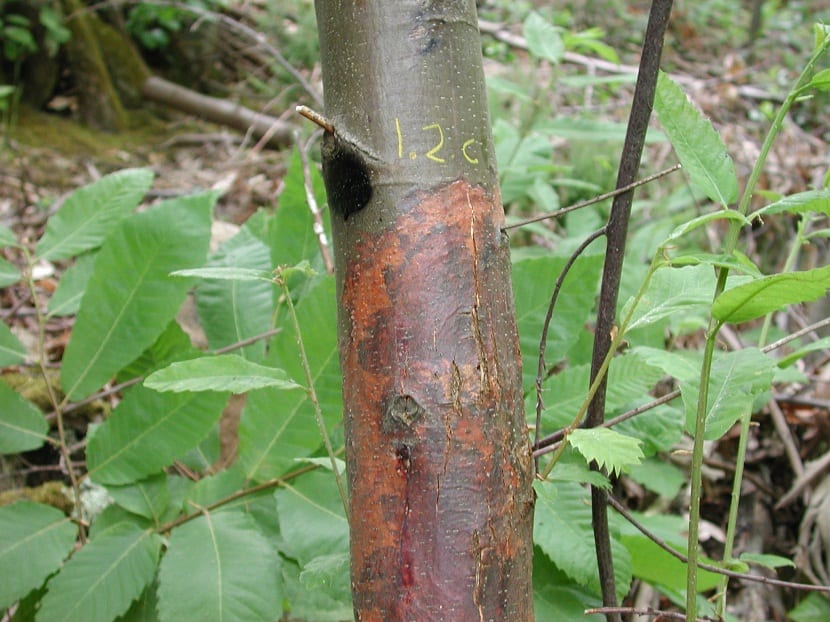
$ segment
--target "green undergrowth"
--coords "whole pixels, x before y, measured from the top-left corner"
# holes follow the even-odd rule
[[[66,464],[69,512],[30,499],[0,507],[0,601],[16,621],[141,621],[293,619],[331,621],[351,619],[348,543],[342,476],[343,431],[333,277],[327,276],[309,212],[300,153],[293,153],[276,210],[260,210],[214,252],[209,250],[215,191],[180,197],[139,209],[154,180],[149,169],[123,169],[75,191],[50,218],[40,240],[21,240],[0,226],[0,246],[23,267],[0,259],[0,287],[28,287],[36,313],[38,348],[26,349],[8,324],[0,324],[0,366],[31,366],[49,377],[45,341],[52,320],[74,317],[56,386],[49,385],[49,416],[7,385],[0,382],[0,452],[10,457],[48,447]],[[529,427],[536,424],[538,343],[556,279],[564,277],[547,342],[541,395],[540,436],[560,432],[559,446],[541,459],[534,530],[534,598],[538,620],[599,620],[582,612],[600,604],[587,483],[610,489],[619,476],[637,484],[660,506],[668,506],[701,472],[700,464],[681,468],[672,457],[681,445],[696,456],[704,443],[745,428],[776,386],[808,381],[795,364],[828,343],[801,338],[772,349],[768,320],[785,307],[822,298],[830,287],[830,267],[796,270],[799,253],[827,241],[830,192],[825,186],[789,197],[773,196],[760,208],[748,209],[754,182],[739,182],[727,150],[714,130],[666,75],[661,77],[656,104],[661,126],[648,136],[652,145],[672,145],[689,184],[667,183],[645,193],[635,205],[612,357],[608,359],[607,421],[652,402],[658,393],[678,389],[678,397],[609,428],[580,429],[588,397],[593,320],[604,249],[597,241],[567,267],[579,243],[606,222],[607,203],[570,213],[552,226],[535,223],[514,234],[513,280]],[[616,162],[566,162],[563,153],[617,152],[623,133],[621,122],[553,117],[529,95],[529,86],[516,76],[491,83],[496,147],[509,222],[607,190]],[[618,595],[623,598],[636,582],[646,582],[678,609],[731,619],[712,591],[727,594],[716,569],[791,566],[780,550],[752,558],[697,559],[708,570],[682,563],[616,513],[610,523]],[[775,273],[764,273],[740,245],[742,233],[764,218],[795,222],[788,263]],[[528,14],[523,25],[533,62],[555,65],[562,51],[591,45],[600,55],[609,51]],[[698,555],[686,538],[694,527],[678,513],[648,511],[634,517],[680,555]],[[208,348],[196,350],[176,317],[192,292]],[[230,459],[219,427],[232,393],[246,395]],[[77,405],[115,395],[113,411],[85,427],[69,423]],[[815,66],[793,90],[793,101],[830,89],[827,71]],[[33,273],[45,261],[68,267],[54,292],[45,291]],[[743,347],[724,347],[716,338],[725,325],[742,336]],[[825,605],[812,596],[791,612],[797,622]],[[311,190],[319,204],[326,202],[320,174],[311,166]],[[828,29],[816,27],[815,61],[828,47]],[[590,461],[601,463],[612,479],[589,470]]]

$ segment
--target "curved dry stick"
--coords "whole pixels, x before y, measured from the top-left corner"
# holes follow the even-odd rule
[[[534,448],[538,445],[541,426],[541,417],[543,408],[542,393],[542,384],[545,374],[545,353],[549,328],[555,306],[564,281],[572,266],[591,243],[606,233],[606,227],[602,227],[588,236],[571,255],[562,270],[556,282],[544,321],[540,339],[537,373],[535,381],[536,397],[536,414]],[[539,469],[538,458],[534,453],[536,473]]]

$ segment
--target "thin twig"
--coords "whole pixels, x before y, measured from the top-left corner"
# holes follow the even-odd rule
[[[588,236],[571,255],[562,270],[556,282],[547,311],[540,338],[537,372],[535,381],[536,393],[536,421],[534,447],[538,446],[543,407],[542,390],[542,384],[545,374],[545,354],[550,323],[561,288],[568,273],[575,262],[587,248],[591,244],[597,239],[605,234],[606,228],[602,227]],[[538,457],[534,453],[535,461],[535,471],[539,471]]]
[[[687,617],[684,613],[660,610],[649,607],[644,608],[626,607],[598,607],[584,610],[585,615],[614,613],[653,617],[658,618],[666,618],[686,621]],[[696,622],[721,622],[719,619],[708,617],[698,617]]]
[[[710,564],[702,563],[697,563],[697,568],[736,579],[760,583],[804,591],[810,591],[830,593],[830,586],[824,585],[811,585],[774,579],[765,576],[736,572]],[[682,553],[676,550],[642,524],[616,499],[611,494],[606,497],[610,504],[630,523],[639,531],[668,553],[683,563],[688,565],[688,557]]]
[[[656,180],[681,169],[681,165],[677,164],[673,166],[624,186],[589,199],[581,201],[555,211],[538,215],[513,223],[503,226],[501,230],[505,231],[548,219],[557,218],[573,211],[589,206],[625,193]]]

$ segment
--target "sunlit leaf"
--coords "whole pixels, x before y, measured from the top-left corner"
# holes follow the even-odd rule
[[[640,463],[644,457],[640,443],[637,439],[619,433],[608,428],[582,428],[574,430],[567,437],[568,442],[589,461],[594,461],[600,466],[616,476],[627,470],[632,466]]]

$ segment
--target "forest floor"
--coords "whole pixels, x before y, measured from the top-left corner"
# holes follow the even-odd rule
[[[71,191],[117,169],[150,166],[157,176],[149,199],[181,195],[209,188],[224,189],[216,219],[239,225],[259,208],[272,209],[278,204],[287,153],[265,148],[234,131],[154,106],[135,113],[139,120],[132,131],[109,135],[78,126],[67,113],[23,110],[0,146],[0,223],[12,228],[20,239],[37,240],[46,221]],[[810,23],[820,16],[830,20],[830,3],[824,1],[791,3],[788,8],[770,14],[753,44],[748,47],[749,12],[729,2],[687,3],[678,7],[666,42],[665,67],[716,126],[735,161],[740,179],[744,180],[757,155],[772,111],[782,100],[812,48]],[[821,550],[808,554],[820,531],[830,532],[830,501],[830,408],[830,374],[818,364],[811,391],[781,398],[778,413],[768,408],[761,413],[748,450],[746,485],[741,503],[741,547],[790,556],[801,546],[803,567],[789,575],[802,581],[804,568],[826,582],[827,558]],[[797,105],[773,149],[760,188],[784,195],[824,186],[830,163],[830,100],[827,96]],[[621,13],[605,2],[576,2],[571,10],[575,29],[597,26],[609,33],[607,42],[619,50],[623,67],[614,69],[590,59],[565,61],[567,73],[615,73],[635,65],[648,2],[634,2]],[[716,554],[722,536],[731,487],[731,462],[737,449],[737,435],[728,434],[709,451],[704,506],[711,552]],[[13,317],[17,335],[31,334],[28,344],[35,339],[36,325],[25,288],[9,287],[0,292],[3,321]],[[793,597],[765,586],[761,592],[745,587],[745,620],[751,620],[760,606],[771,619],[782,619]],[[48,347],[57,359],[68,336],[69,319],[49,325]],[[624,119],[631,92],[621,88],[617,99],[603,102],[604,114]],[[773,242],[782,232],[763,228],[756,232],[756,248],[776,250]],[[45,266],[38,283],[53,288],[65,265]],[[622,492],[636,508],[645,494],[629,482]],[[51,108],[71,110],[71,95],[61,94]],[[291,119],[293,106],[286,106],[285,118]],[[490,60],[490,68],[498,71],[499,60]],[[705,11],[695,5],[719,5]],[[506,32],[518,33],[518,27],[505,27]],[[826,263],[826,257],[817,256],[817,264]],[[2,250],[11,261],[20,259]],[[785,497],[797,485],[803,488]]]

